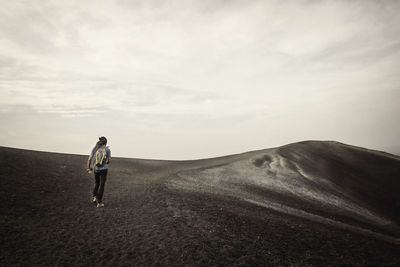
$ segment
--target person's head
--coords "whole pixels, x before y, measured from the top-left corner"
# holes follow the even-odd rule
[[[99,139],[98,144],[101,145],[106,145],[107,144],[107,140],[106,137],[102,136],[103,137],[99,137]]]

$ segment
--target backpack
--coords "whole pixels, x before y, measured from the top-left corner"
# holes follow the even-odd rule
[[[97,150],[95,154],[95,164],[98,168],[99,167],[103,166],[106,162],[107,158],[106,148],[107,147],[103,146],[98,149]]]

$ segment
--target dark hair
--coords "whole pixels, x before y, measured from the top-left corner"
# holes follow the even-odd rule
[[[99,142],[97,143],[101,143],[103,145],[107,144],[107,140],[106,137],[102,136],[100,137],[99,138]]]

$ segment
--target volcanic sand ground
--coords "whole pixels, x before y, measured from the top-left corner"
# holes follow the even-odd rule
[[[400,193],[400,158],[391,154],[354,147],[334,142],[302,142],[278,148],[256,151],[225,157],[193,161],[168,161],[112,158],[104,195],[105,208],[96,208],[90,201],[94,178],[85,172],[86,156],[39,152],[0,147],[2,170],[0,174],[0,229],[2,237],[0,259],[1,267],[13,264],[30,265],[176,265],[180,266],[239,265],[247,266],[268,265],[337,265],[341,264],[362,265],[400,265],[399,223]]]

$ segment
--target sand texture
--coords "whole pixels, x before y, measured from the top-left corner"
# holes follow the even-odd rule
[[[20,265],[109,266],[255,266],[278,265],[400,265],[400,157],[382,152],[351,146],[336,142],[307,141],[274,148],[217,158],[191,161],[171,161],[113,158],[105,189],[104,208],[96,208],[90,201],[94,178],[85,172],[87,156],[40,152],[0,147],[1,170],[0,175],[0,228],[2,239],[0,250],[0,266]]]

